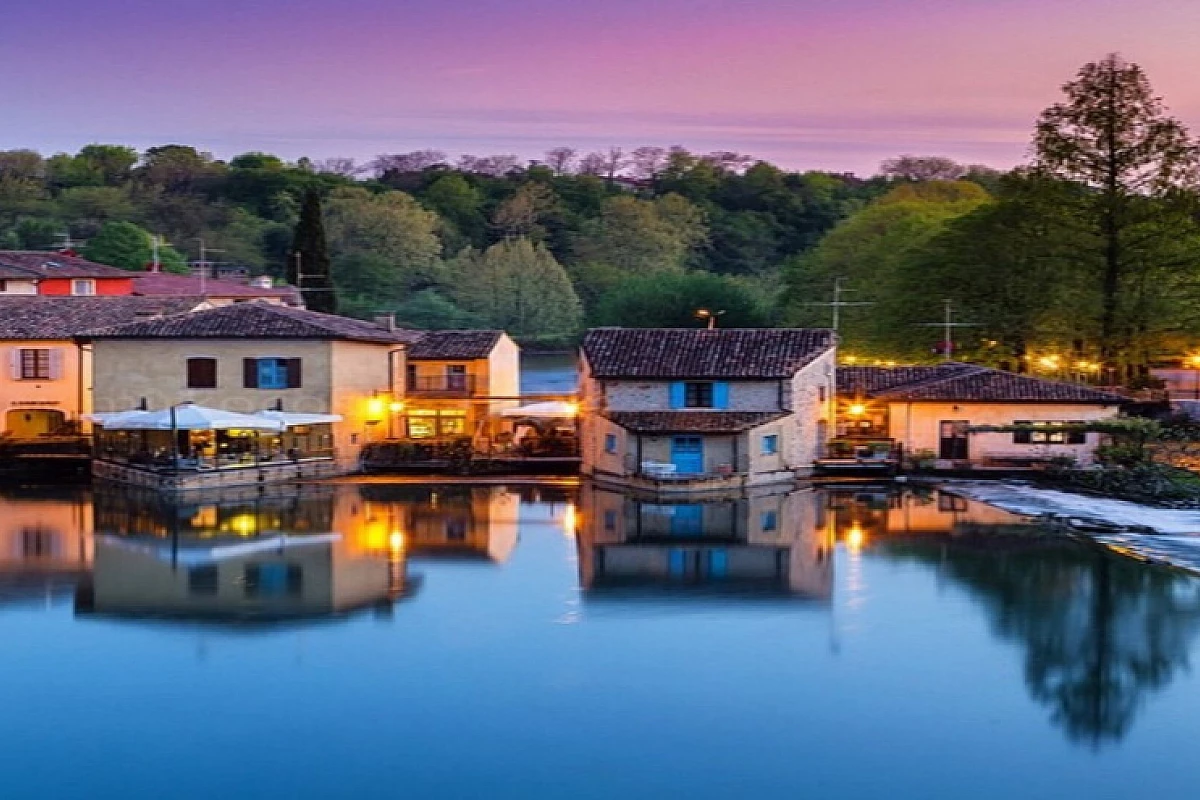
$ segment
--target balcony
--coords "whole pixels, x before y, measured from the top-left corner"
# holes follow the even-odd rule
[[[430,397],[469,397],[474,395],[476,390],[476,378],[472,375],[435,375],[410,377],[407,383],[407,394],[411,396]]]

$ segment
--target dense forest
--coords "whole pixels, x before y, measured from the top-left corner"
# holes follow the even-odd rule
[[[681,147],[579,153],[563,146],[527,163],[512,155],[448,157],[435,150],[383,155],[364,165],[344,158],[289,163],[266,153],[246,153],[224,161],[189,146],[167,145],[145,150],[98,144],[46,157],[33,150],[0,151],[0,248],[42,249],[72,246],[91,259],[130,269],[144,269],[157,237],[159,260],[171,270],[203,257],[296,281],[300,253],[316,266],[299,268],[317,305],[360,317],[392,312],[401,323],[421,327],[504,327],[529,346],[567,344],[587,325],[695,325],[697,308],[713,309],[721,326],[828,325],[834,283],[845,290],[840,329],[845,354],[866,360],[930,360],[947,352],[938,323],[949,300],[957,320],[955,357],[1095,379],[1121,369],[1132,376],[1156,357],[1188,349],[1200,327],[1200,230],[1197,224],[1198,149],[1186,130],[1166,112],[1140,68],[1111,55],[1085,67],[1035,123],[1031,162],[1007,173],[937,157],[902,156],[885,162],[875,177],[788,170],[733,152],[695,154]]]

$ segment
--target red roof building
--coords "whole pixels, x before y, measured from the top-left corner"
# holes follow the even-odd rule
[[[135,274],[118,268],[96,263],[70,254],[40,251],[0,251],[0,295],[87,296],[127,296],[132,294]]]

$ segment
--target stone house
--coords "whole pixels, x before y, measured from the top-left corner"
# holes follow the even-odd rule
[[[798,329],[637,329],[607,328],[589,330],[581,347],[581,443],[583,471],[599,480],[669,491],[722,490],[786,481],[810,474],[823,446],[833,414],[836,339],[833,331]]]
[[[498,411],[518,405],[520,392],[520,349],[505,332],[498,330],[444,330],[423,332],[420,339],[410,346],[407,355],[405,383],[407,396],[406,405],[394,425],[394,435],[398,438],[425,440],[449,439],[468,436],[478,440],[487,440],[492,436],[491,424]]]
[[[116,325],[165,314],[179,314],[206,307],[202,298],[80,297],[0,296],[0,432],[9,440],[35,440],[59,434],[86,432],[84,416],[91,411],[92,362],[90,348],[77,348],[73,338],[95,327]]]
[[[254,301],[93,330],[80,339],[94,351],[94,407],[97,412],[117,412],[140,408],[165,409],[184,403],[246,414],[272,410],[295,415],[335,416],[340,419],[293,426],[269,449],[317,455],[332,462],[330,472],[354,471],[362,445],[388,437],[387,414],[403,404],[404,359],[406,346],[420,337],[418,333],[347,318]],[[217,441],[202,444],[224,456],[252,447],[257,457],[262,443],[247,442],[249,431],[237,438],[217,431]]]
[[[891,441],[910,457],[921,455],[945,469],[1029,468],[1056,458],[1069,458],[1081,465],[1091,464],[1102,436],[1094,432],[1072,431],[1062,426],[1099,420],[1116,415],[1126,398],[1084,385],[1050,380],[969,364],[952,362],[933,366],[871,367],[838,367],[837,437],[831,444],[831,448],[853,448],[856,442],[870,439]],[[1021,430],[998,432],[978,428],[1020,426]]]

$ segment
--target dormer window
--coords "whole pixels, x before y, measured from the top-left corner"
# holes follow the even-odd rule
[[[94,279],[74,279],[71,283],[72,295],[77,296],[92,296],[96,294],[96,284]]]

